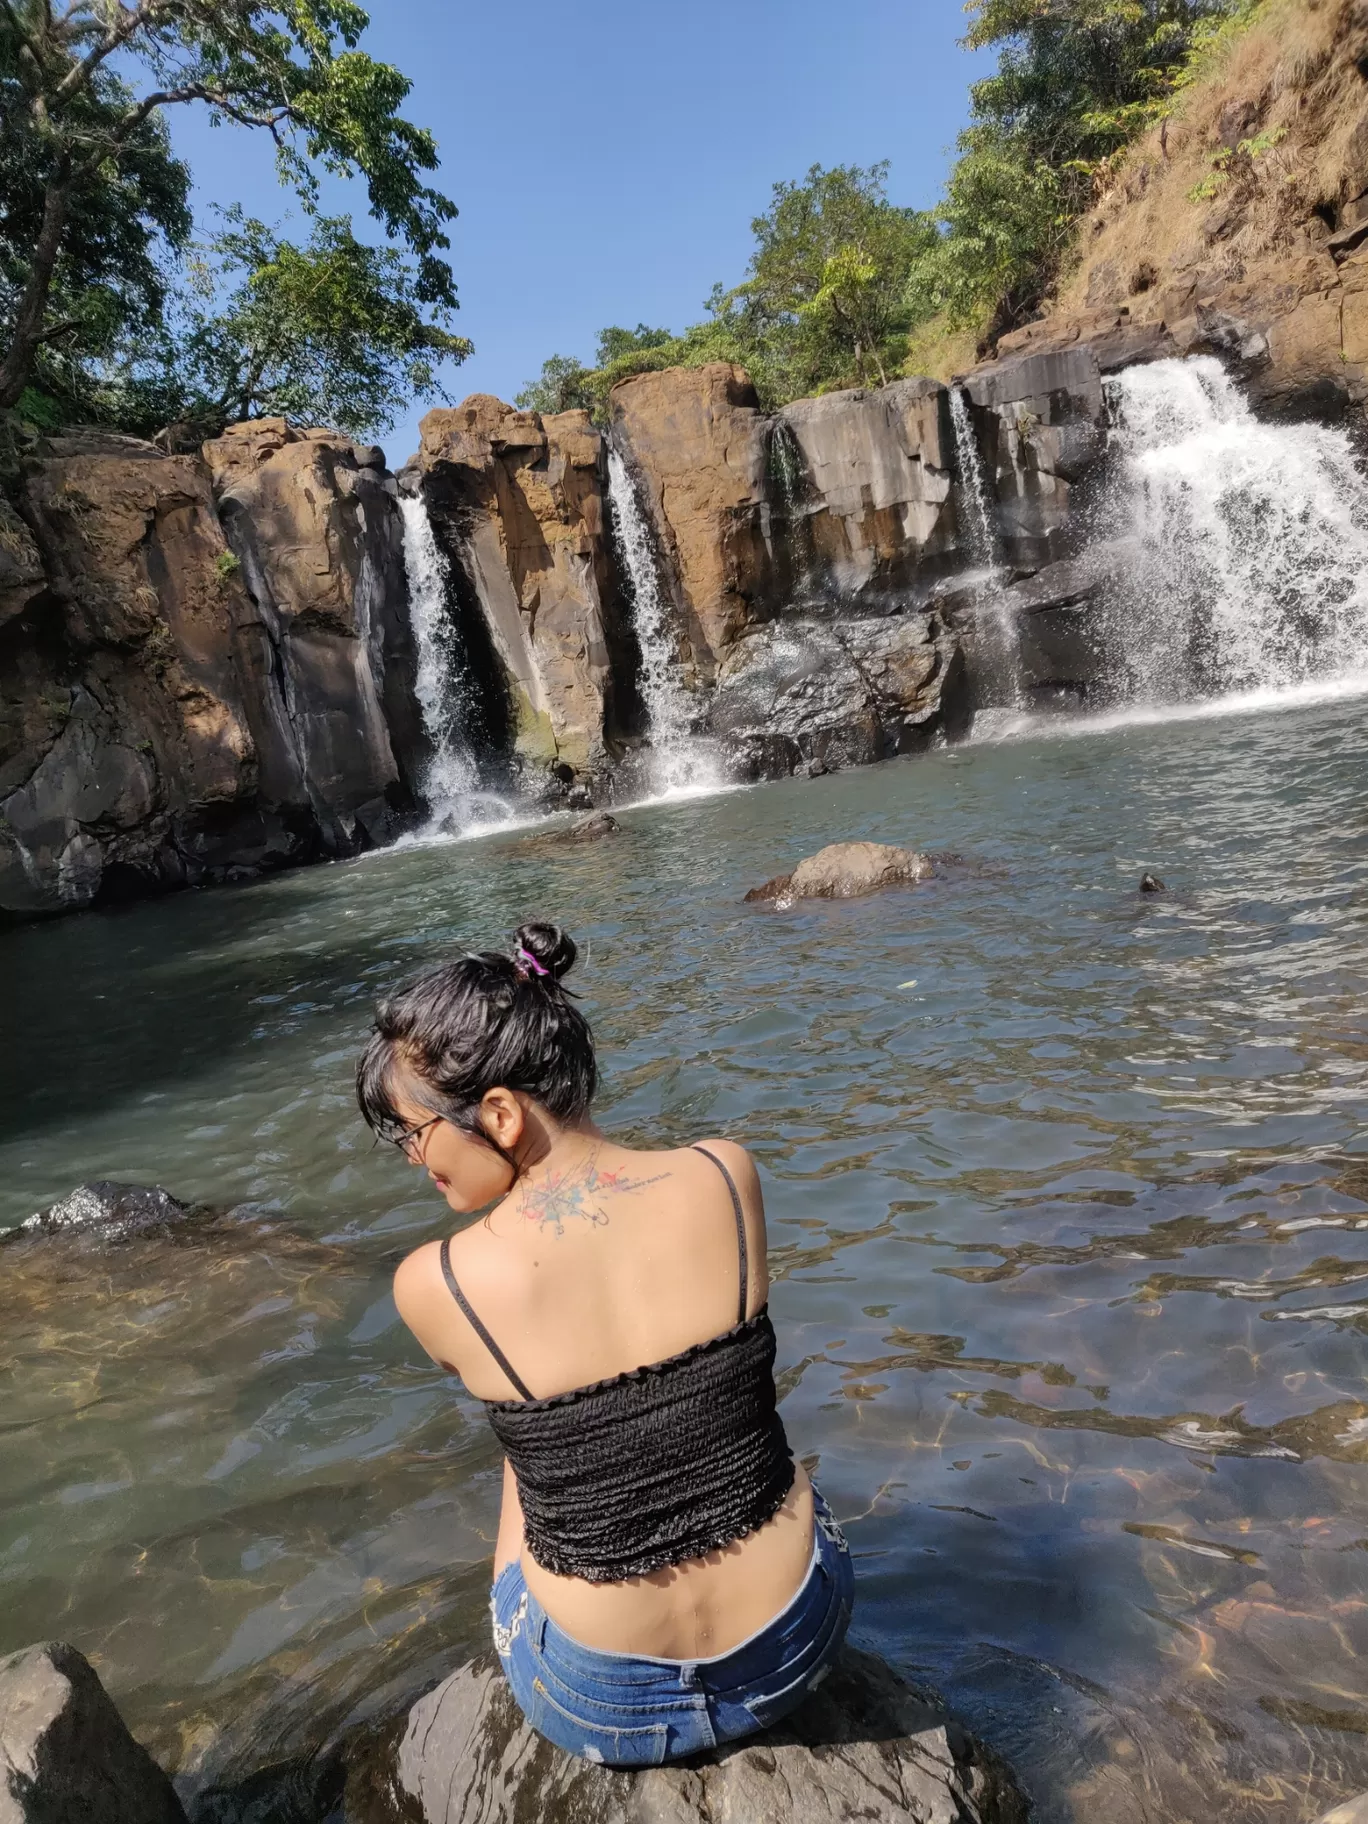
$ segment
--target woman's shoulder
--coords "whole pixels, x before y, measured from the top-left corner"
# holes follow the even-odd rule
[[[743,1193],[749,1189],[759,1194],[759,1175],[751,1155],[746,1148],[736,1141],[719,1137],[714,1137],[695,1142],[689,1150],[707,1153],[717,1162],[724,1166]]]

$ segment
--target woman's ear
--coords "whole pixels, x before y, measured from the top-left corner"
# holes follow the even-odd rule
[[[522,1102],[515,1093],[504,1087],[495,1087],[486,1092],[480,1102],[480,1118],[485,1134],[507,1154],[514,1154],[526,1131],[526,1115]]]

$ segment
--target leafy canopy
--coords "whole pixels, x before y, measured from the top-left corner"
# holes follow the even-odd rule
[[[336,222],[297,257],[318,265],[331,239],[332,290],[342,262],[363,290],[379,278],[398,311],[425,309],[433,338],[444,333],[442,314],[457,307],[446,230],[455,206],[426,180],[438,163],[433,137],[398,113],[411,87],[403,73],[357,49],[369,17],[353,0],[68,0],[4,0],[0,5],[0,160],[20,202],[0,232],[0,408],[13,406],[32,375],[43,382],[53,359],[105,358],[161,311],[167,266],[185,247],[189,232],[186,169],[169,154],[163,111],[196,102],[215,118],[270,133],[281,178],[315,214],[321,173],[361,178],[371,214],[395,246],[377,262],[337,251]],[[273,274],[264,286],[279,296],[293,267],[279,243],[261,244]],[[361,371],[357,398],[375,384]],[[66,375],[67,392],[79,391],[77,374]]]
[[[396,250],[359,242],[347,217],[317,217],[309,243],[302,248],[280,239],[262,223],[234,209],[227,212],[224,228],[203,250],[198,271],[202,288],[222,304],[194,313],[179,351],[181,413],[214,429],[235,419],[269,414],[327,423],[356,435],[387,428],[412,395],[442,395],[435,363],[468,355],[471,344],[426,319],[412,272]]]
[[[1000,47],[997,72],[971,87],[971,124],[959,138],[960,154],[935,217],[944,235],[912,276],[908,301],[922,318],[944,311],[951,324],[986,329],[989,339],[1031,316],[1054,282],[1071,241],[1073,224],[1107,182],[1127,144],[1163,116],[1214,32],[1249,0],[969,0],[969,48]]]

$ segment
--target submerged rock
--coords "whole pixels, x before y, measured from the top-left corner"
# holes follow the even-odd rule
[[[1140,880],[1138,890],[1142,894],[1148,895],[1160,893],[1167,890],[1164,880],[1147,871]]]
[[[769,902],[781,909],[802,898],[848,898],[862,896],[889,885],[914,883],[929,877],[934,870],[930,858],[914,850],[869,842],[853,842],[829,845],[811,857],[805,858],[791,874],[776,877],[745,894],[745,902]]]
[[[166,1227],[188,1215],[188,1207],[161,1187],[147,1187],[110,1181],[95,1181],[79,1186],[62,1199],[20,1224],[20,1232],[98,1231],[103,1238],[121,1238]]]
[[[186,1824],[185,1813],[167,1776],[129,1732],[88,1661],[70,1645],[53,1642],[33,1646],[0,1660],[0,1824]]]
[[[737,1820],[737,1824],[823,1824],[860,1818],[898,1824],[1025,1824],[1029,1809],[1006,1766],[947,1716],[936,1697],[912,1688],[875,1657],[847,1646],[823,1685],[794,1714],[749,1743],[735,1744],[684,1765],[623,1772],[577,1760],[541,1739],[525,1722],[491,1652],[454,1673],[412,1708],[389,1777],[397,1816],[433,1824],[510,1824],[527,1818],[550,1824],[693,1824],[700,1818]]]
[[[600,811],[578,818],[568,826],[523,838],[517,845],[519,849],[541,851],[596,841],[620,833],[622,825],[607,811]]]

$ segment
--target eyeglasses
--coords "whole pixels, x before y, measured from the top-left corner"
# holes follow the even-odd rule
[[[385,1136],[412,1162],[419,1162],[420,1157],[413,1149],[416,1142],[429,1128],[445,1118],[439,1115],[430,1118],[423,1123],[395,1135]]]

